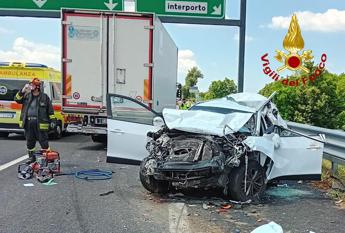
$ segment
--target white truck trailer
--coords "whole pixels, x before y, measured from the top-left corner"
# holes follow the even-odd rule
[[[117,94],[134,98],[157,112],[161,112],[163,108],[175,108],[176,102],[177,62],[178,49],[159,19],[152,14],[146,14],[119,12],[86,11],[82,10],[62,10],[62,54],[63,88],[63,111],[67,113],[76,113],[84,115],[82,125],[70,125],[67,130],[71,132],[90,134],[95,142],[106,138],[107,130],[107,93]]]

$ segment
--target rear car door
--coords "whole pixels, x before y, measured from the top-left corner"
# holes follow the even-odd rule
[[[107,109],[108,117],[107,124],[108,130],[107,128],[108,135],[107,162],[111,162],[133,164],[139,164],[142,159],[148,155],[146,148],[147,137],[146,135],[148,131],[154,130],[153,121],[155,117],[159,116],[159,114],[150,109],[145,105],[137,100],[133,99],[129,97],[115,94],[108,94],[107,99]]]
[[[271,172],[268,179],[273,179],[278,177],[281,179],[296,179],[301,180],[305,179],[312,180],[319,180],[321,177],[322,159],[324,144],[318,141],[305,137],[298,135],[283,129],[281,129],[279,133],[280,136],[279,141],[279,148],[274,149],[274,164]],[[315,138],[320,140],[319,136],[315,136]]]

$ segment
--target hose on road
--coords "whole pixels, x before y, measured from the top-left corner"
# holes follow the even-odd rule
[[[112,178],[112,174],[115,172],[105,170],[95,169],[92,169],[88,170],[84,170],[68,173],[61,173],[54,175],[57,176],[70,175],[74,175],[76,178],[86,180],[107,180]]]

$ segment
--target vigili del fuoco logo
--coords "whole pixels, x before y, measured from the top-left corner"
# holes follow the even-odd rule
[[[312,50],[304,50],[304,41],[302,36],[301,31],[296,15],[294,14],[290,23],[288,31],[283,41],[283,46],[286,51],[276,50],[276,54],[274,58],[283,65],[276,69],[276,71],[271,69],[270,64],[268,57],[268,53],[264,54],[261,58],[263,65],[263,73],[271,78],[275,81],[281,81],[283,85],[290,86],[294,86],[305,85],[309,82],[314,82],[319,75],[324,71],[327,58],[326,54],[323,53],[321,56],[321,60],[318,66],[312,74],[309,69],[303,65],[304,62],[308,62],[313,60]],[[289,80],[289,78],[284,78],[278,74],[286,70],[295,71],[303,71],[307,74],[298,79]]]

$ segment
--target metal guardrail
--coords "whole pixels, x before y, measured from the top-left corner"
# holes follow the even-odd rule
[[[287,122],[288,126],[292,129],[305,134],[310,135],[314,135],[323,134],[326,136],[326,140],[324,150],[324,158],[332,162],[332,170],[333,176],[337,171],[337,167],[339,163],[345,165],[345,131],[330,129],[323,128],[292,122]]]

